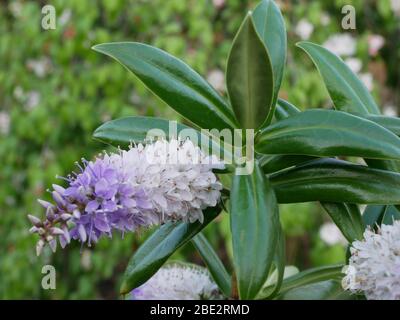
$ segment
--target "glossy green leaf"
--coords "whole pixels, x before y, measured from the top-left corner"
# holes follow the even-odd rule
[[[204,210],[204,223],[196,222],[192,223],[188,222],[182,222],[174,223],[170,222],[166,223],[157,229],[140,247],[131,258],[129,262],[123,278],[123,282],[120,289],[121,294],[125,294],[147,281],[167,260],[175,251],[190,240],[218,215],[221,209],[218,207],[211,207]]]
[[[275,284],[267,287],[269,288],[267,289],[264,284],[261,290],[257,296],[257,299],[271,299],[276,296],[279,292],[285,275],[286,270],[285,265],[285,237],[281,226],[279,226],[276,231],[278,239],[277,241],[277,245],[274,258],[274,265],[275,269],[271,276],[268,278],[267,283],[268,283],[272,276]]]
[[[192,240],[192,242],[201,256],[207,267],[211,275],[218,286],[226,297],[230,297],[231,293],[231,278],[229,274],[226,270],[222,262],[206,238],[202,233],[198,233]]]
[[[303,49],[310,57],[318,69],[334,104],[336,109],[347,112],[356,113],[364,113],[379,114],[379,109],[368,90],[365,86],[342,60],[342,59],[321,46],[310,42],[301,42],[296,45]]]
[[[365,210],[363,216],[363,220],[365,224],[375,229],[382,224],[391,225],[394,220],[400,220],[400,213],[399,209],[392,205],[390,206],[368,206]]]
[[[398,206],[388,206],[388,207],[384,215],[382,220],[382,224],[391,225],[392,225],[395,220],[400,220],[400,211],[398,210]]]
[[[263,42],[266,47],[270,57],[273,71],[274,83],[274,92],[273,101],[271,105],[271,111],[265,124],[269,124],[274,113],[275,102],[276,102],[281,84],[283,76],[286,59],[287,41],[285,23],[279,8],[273,0],[262,0],[254,10],[252,14],[255,27]]]
[[[125,147],[130,145],[132,142],[145,144],[149,140],[159,137],[160,133],[164,133],[166,139],[179,136],[184,140],[188,135],[193,143],[201,147],[203,151],[207,150],[210,154],[214,154],[223,160],[226,154],[228,160],[233,158],[231,151],[222,148],[223,144],[216,138],[201,132],[182,124],[172,122],[168,120],[152,117],[146,117],[136,116],[130,117],[122,118],[106,122],[96,129],[93,135],[95,139],[117,146]]]
[[[266,178],[258,164],[256,163],[252,175],[235,175],[233,181],[231,192],[231,208],[230,213],[234,263],[238,287],[239,295],[241,299],[251,299],[255,297],[262,287],[266,280],[270,271],[277,247],[278,236],[277,231],[280,225],[278,213],[278,207],[274,193],[267,178]]]
[[[221,130],[227,128],[233,128],[237,125],[233,113],[228,105],[220,95],[197,73],[182,61],[159,49],[145,44],[133,42],[117,42],[100,44],[93,47],[94,50],[110,56],[119,62],[140,79],[153,93],[187,119],[196,124],[202,128],[213,129],[213,128]]]
[[[355,240],[361,240],[365,229],[361,214],[356,204],[340,203],[331,203],[323,202],[322,205],[325,210],[330,216],[334,222],[338,227],[347,240],[351,243]]]
[[[264,123],[269,113],[273,98],[274,85],[272,65],[266,48],[255,28],[251,14],[250,12],[244,20],[233,42],[231,50],[228,58],[226,79],[227,81],[227,88],[232,107],[240,125],[244,128],[256,129]]]
[[[288,277],[284,279],[280,291],[281,295],[292,289],[319,282],[329,280],[340,280],[343,276],[342,271],[343,265],[333,265],[331,266],[327,266],[314,268],[310,269],[297,273],[292,276]],[[268,286],[265,290],[269,290]]]
[[[393,172],[383,170],[375,169],[365,166],[353,164],[345,161],[333,159],[320,159],[313,160],[293,168],[270,175],[270,179],[279,203],[290,203],[314,201],[333,202],[343,202],[361,204],[400,204],[400,174]]]
[[[256,138],[256,143],[255,148],[257,152],[265,154],[288,154],[318,156],[357,156],[367,158],[390,159],[400,159],[400,138],[384,128],[371,121],[339,111],[316,109],[299,113],[288,118],[277,122],[263,130],[259,134]]]
[[[366,226],[375,227],[376,223],[378,225],[382,224],[383,218],[387,210],[388,206],[382,205],[370,205],[365,208],[363,215],[362,214],[363,221]]]
[[[287,101],[282,99],[278,99],[278,100],[275,111],[275,119],[279,121],[285,119],[289,117],[297,114],[300,113],[300,110],[292,104]]]
[[[380,115],[364,115],[365,118],[376,123],[389,130],[398,136],[400,136],[400,118],[396,117],[392,117]]]
[[[261,166],[265,174],[266,173],[271,173],[279,171],[311,160],[317,159],[315,157],[302,155],[262,155],[259,160]]]
[[[164,119],[154,117],[132,116],[109,121],[103,124],[95,130],[93,137],[98,140],[118,146],[129,146],[132,142],[145,144],[148,141],[158,137],[160,131],[164,132],[167,139],[172,135],[176,138],[182,130],[188,129],[193,130],[198,133],[198,137],[200,138],[200,133],[196,130],[185,125],[179,124],[175,122],[176,126],[176,133],[173,127],[169,128],[172,122]],[[157,128],[157,132],[153,130]]]
[[[307,285],[300,287],[295,288],[278,297],[279,300],[351,300],[359,298],[355,295],[352,295],[350,292],[344,291],[339,280],[325,280],[327,281],[318,282]]]

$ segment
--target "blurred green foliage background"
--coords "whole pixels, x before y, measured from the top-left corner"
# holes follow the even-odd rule
[[[0,7],[0,298],[101,299],[118,298],[118,287],[122,273],[131,254],[147,234],[126,235],[122,240],[117,234],[112,240],[104,239],[93,248],[81,248],[78,243],[53,255],[47,251],[40,258],[36,257],[34,247],[36,238],[28,233],[29,224],[26,218],[27,213],[43,214],[36,201],[37,198],[49,198],[45,190],[57,181],[55,174],[64,175],[74,169],[74,162],[82,157],[90,158],[107,147],[91,139],[91,133],[104,121],[130,115],[160,116],[177,120],[177,115],[148,92],[142,84],[117,63],[91,50],[91,45],[113,41],[140,41],[159,47],[182,59],[207,78],[221,93],[225,94],[224,79],[225,61],[234,35],[246,11],[254,6],[257,1],[230,0],[157,0],[101,1],[59,0],[55,1],[1,1]],[[303,39],[326,45],[349,52],[339,52],[366,83],[386,114],[396,114],[400,103],[400,5],[398,0],[358,0],[290,1],[277,1],[284,15],[288,32],[288,59],[281,96],[302,108],[330,107],[328,95],[317,72],[307,57],[293,44]],[[287,237],[287,263],[302,268],[344,261],[346,246],[318,204],[283,205],[281,217]],[[230,255],[229,222],[225,214],[214,224],[206,228],[206,235],[228,265]],[[46,290],[41,289],[41,269],[44,264],[53,264],[57,271],[57,290]],[[41,9],[46,4],[54,4],[57,14],[57,26],[55,30],[42,30],[41,25]],[[357,9],[357,30],[343,30],[340,23],[343,16],[341,7],[350,3]],[[173,257],[201,263],[200,258],[188,244]]]

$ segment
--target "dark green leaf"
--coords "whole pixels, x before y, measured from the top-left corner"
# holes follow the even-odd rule
[[[384,128],[371,121],[339,111],[316,109],[302,112],[280,121],[262,130],[256,139],[256,151],[265,154],[289,154],[319,156],[357,156],[367,158],[390,159],[400,159],[400,138]]]
[[[213,128],[221,130],[227,128],[233,128],[237,126],[234,116],[230,108],[218,93],[197,73],[186,64],[180,60],[161,50],[145,44],[133,42],[118,42],[114,43],[105,43],[94,46],[93,49],[114,58],[140,79],[150,90],[162,100],[190,121],[198,125],[202,128],[213,129]]]
[[[278,236],[277,230],[280,226],[278,208],[274,193],[267,178],[266,178],[258,164],[256,163],[252,175],[235,175],[232,186],[231,195],[231,209],[230,213],[233,247],[234,263],[238,287],[239,295],[241,299],[253,299],[258,293],[267,279],[276,251]]]
[[[372,97],[365,86],[343,61],[343,60],[323,47],[309,42],[301,42],[296,45],[303,49],[310,57],[318,69],[322,77],[336,109],[347,112],[354,113],[364,113],[379,114],[379,109]]]
[[[211,246],[205,236],[201,232],[192,239],[194,245],[200,254],[203,260],[207,266],[210,273],[214,280],[221,290],[226,297],[230,297],[231,293],[231,278],[217,254]]]
[[[311,156],[297,155],[262,155],[259,160],[260,164],[262,168],[265,173],[271,173],[279,171],[311,160],[317,159]]]
[[[193,223],[187,222],[182,222],[176,223],[168,222],[160,227],[144,242],[131,258],[126,269],[121,287],[121,294],[125,294],[147,281],[167,260],[177,249],[186,243],[199,232],[220,213],[220,207],[214,207],[204,210],[204,223],[197,222]]]
[[[272,65],[266,48],[255,29],[251,14],[248,14],[244,20],[233,42],[227,64],[227,88],[232,106],[238,120],[243,128],[248,128],[255,129],[262,125],[267,118],[272,103],[274,86]]]
[[[342,271],[343,265],[333,265],[331,266],[327,266],[310,269],[306,270],[284,279],[280,290],[280,294],[284,294],[284,293],[295,288],[327,280],[340,280],[343,276]],[[268,286],[265,290],[269,290]]]
[[[376,224],[380,225],[387,210],[388,206],[382,205],[371,205],[367,206],[364,212],[362,217],[363,221],[366,226],[375,227]]]
[[[271,175],[270,179],[276,194],[279,203],[290,203],[314,201],[333,202],[342,202],[364,204],[400,204],[400,174],[388,171],[375,169],[368,167],[334,159],[319,159],[310,161],[302,165]]]
[[[274,83],[274,96],[271,109],[266,124],[269,124],[274,113],[274,108],[278,95],[282,80],[285,65],[287,46],[286,31],[283,17],[278,6],[271,0],[262,0],[258,6],[254,10],[252,14],[255,27],[262,40],[266,47],[270,57],[273,71]]]
[[[340,203],[331,203],[323,202],[322,205],[326,211],[341,231],[345,237],[350,243],[356,240],[361,240],[363,237],[363,233],[365,229],[361,214],[356,204]]]
[[[395,220],[399,220],[400,218],[400,213],[398,209],[394,206],[388,206],[388,207],[384,215],[382,220],[382,224],[390,225],[394,223],[392,222]]]
[[[357,299],[357,296],[343,290],[340,280],[327,280],[320,282],[314,283],[300,287],[295,288],[287,292],[283,295],[277,298],[283,300],[350,300]]]
[[[279,121],[289,117],[297,114],[300,113],[300,110],[289,102],[282,99],[278,99],[278,102],[276,106],[275,113],[275,119]]]

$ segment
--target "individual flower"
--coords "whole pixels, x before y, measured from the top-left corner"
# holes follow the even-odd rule
[[[328,222],[329,223],[324,223],[321,227],[319,231],[320,238],[327,244],[329,245],[342,244],[347,244],[347,240],[344,237],[341,232],[338,228],[334,223]]]
[[[89,245],[97,242],[99,238],[105,235],[111,237],[114,230],[118,230],[124,233],[168,221],[203,221],[203,210],[208,207],[217,205],[222,187],[212,169],[224,167],[214,156],[207,156],[189,140],[183,141],[172,139],[171,141],[161,140],[144,146],[140,144],[125,151],[111,154],[104,153],[91,162],[82,159],[82,165],[78,165],[80,172],[63,178],[68,184],[66,188],[54,184],[52,194],[54,203],[38,200],[46,210],[46,217],[44,221],[30,214],[29,218],[33,225],[30,232],[39,234],[40,239],[37,245],[37,254],[41,252],[47,242],[55,252],[58,239],[63,249],[73,238]]]
[[[208,270],[202,267],[194,265],[178,263],[171,263],[163,267],[145,283],[139,287],[130,292],[130,298],[134,300],[212,300],[221,299],[222,297],[217,286],[211,278]]]
[[[295,28],[295,33],[303,40],[308,40],[310,37],[314,29],[314,26],[309,21],[305,19],[301,19],[297,24]]]
[[[360,241],[354,241],[350,249],[351,255],[348,266],[343,269],[345,276],[342,281],[343,288],[354,293],[364,293],[367,299],[372,300],[400,300],[400,221],[394,221],[392,225],[383,225],[375,232],[369,228],[364,232],[364,239]]]
[[[339,56],[350,56],[354,54],[356,50],[356,41],[351,35],[347,33],[342,33],[344,34],[337,34],[330,37],[323,45],[325,48]]]

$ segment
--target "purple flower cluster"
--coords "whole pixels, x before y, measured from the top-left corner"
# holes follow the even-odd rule
[[[60,244],[63,248],[70,242],[71,238],[79,240],[83,243],[87,242],[89,246],[103,235],[111,236],[114,229],[122,232],[133,231],[138,227],[150,225],[158,220],[149,212],[152,207],[143,189],[139,186],[135,186],[128,182],[126,175],[113,164],[108,156],[91,162],[83,161],[83,166],[78,165],[81,172],[64,179],[69,183],[66,189],[58,185],[53,185],[52,195],[54,204],[39,199],[39,203],[46,209],[46,219],[42,221],[34,216],[29,217],[34,226],[30,229],[32,233],[37,233],[41,236],[36,248],[39,255],[45,243],[49,243],[50,247],[55,251],[58,237]]]
[[[222,186],[211,169],[224,167],[221,163],[211,156],[207,156],[189,140],[185,141],[173,140],[171,141],[158,141],[152,144],[134,146],[128,150],[110,154],[103,154],[92,162],[82,160],[82,166],[78,164],[80,171],[62,179],[67,181],[66,188],[54,184],[52,193],[53,203],[38,200],[46,210],[46,216],[44,221],[34,216],[28,216],[33,225],[30,231],[40,236],[37,246],[38,255],[47,242],[55,252],[58,241],[63,248],[73,239],[90,245],[105,235],[111,237],[113,231],[132,232],[138,228],[169,221],[202,221],[204,208],[215,206],[219,200]],[[180,158],[180,162],[174,161]]]

